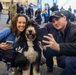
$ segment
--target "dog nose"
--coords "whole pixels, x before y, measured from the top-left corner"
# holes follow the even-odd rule
[[[31,31],[33,30],[29,30],[29,33],[33,32]]]

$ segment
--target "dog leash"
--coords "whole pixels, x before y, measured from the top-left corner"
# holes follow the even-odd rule
[[[8,66],[5,72],[4,71],[4,75],[8,75],[8,73],[11,67],[11,64],[8,64]]]

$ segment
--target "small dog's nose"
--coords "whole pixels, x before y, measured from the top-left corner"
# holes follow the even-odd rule
[[[31,31],[33,30],[29,30],[29,33],[33,32]]]

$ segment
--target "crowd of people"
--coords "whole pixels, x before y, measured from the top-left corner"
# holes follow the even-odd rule
[[[73,13],[72,15],[71,8],[70,10],[71,6],[68,10],[65,10],[62,6],[60,10],[59,10],[57,5],[54,2],[54,6],[50,8],[51,7],[47,4],[45,4],[45,7],[43,11],[42,12],[40,8],[38,8],[35,12],[35,19],[34,19],[40,26],[41,24],[42,19],[41,14],[41,12],[44,17],[44,23],[46,23],[45,27],[47,28],[48,34],[49,35],[43,36],[43,37],[49,40],[47,41],[48,40],[43,40],[44,44],[45,43],[47,44],[44,46],[42,46],[42,44],[39,40],[39,44],[41,48],[42,50],[43,48],[43,54],[46,59],[46,63],[48,72],[52,72],[53,70],[53,58],[55,55],[57,59],[57,63],[59,67],[63,68],[63,70],[60,75],[76,75],[76,59],[75,61],[76,57],[75,58],[76,54],[76,51],[75,53],[76,47],[76,25],[73,24],[69,21],[74,21],[75,17]],[[23,39],[25,35],[24,31],[25,31],[27,21],[32,19],[34,14],[34,11],[32,6],[29,6],[28,10],[26,10],[26,16],[24,13],[23,15],[24,11],[21,4],[21,8],[18,2],[17,5],[17,6],[12,2],[14,1],[11,1],[11,5],[9,7],[8,12],[8,16],[9,16],[7,21],[7,25],[11,19],[11,21],[10,26],[8,28],[4,28],[4,29],[0,31],[0,60],[4,59],[6,63],[7,62],[11,62],[11,66],[16,67],[20,67],[26,65],[25,63],[27,63],[26,61],[27,59],[23,54],[16,51],[16,48],[17,50],[20,46],[22,49],[27,48],[24,45],[24,39]],[[13,47],[6,43],[6,41],[13,41],[14,43]],[[21,57],[19,56],[23,57],[23,59],[19,59],[16,63],[15,61],[17,56]],[[1,12],[3,8],[4,7],[0,6],[1,8],[0,12]],[[24,64],[20,64],[19,62],[24,62]],[[50,9],[52,12],[51,16],[50,14]]]
[[[35,10],[34,11],[33,5],[29,4],[28,6],[25,6],[19,2],[16,3],[16,4],[12,1],[14,0],[12,0],[9,6],[8,11],[8,18],[6,22],[6,24],[9,24],[9,22],[12,18],[14,14],[15,16],[16,12],[18,15],[18,13],[22,14],[26,14],[30,19],[35,19],[38,24],[40,24],[43,22],[41,21],[45,21],[43,23],[48,23],[49,22],[49,18],[51,14],[50,12],[52,12],[52,13],[56,11],[65,11],[65,12],[67,15],[67,19],[70,21],[74,21],[75,20],[75,16],[72,12],[72,9],[70,5],[68,9],[69,10],[66,10],[62,7],[59,9],[57,4],[55,2],[51,8],[50,5],[47,3],[44,4],[44,7],[41,11],[41,8],[39,8]],[[0,1],[0,17],[1,15],[1,14],[3,7]],[[42,20],[42,16],[44,19],[45,20]]]

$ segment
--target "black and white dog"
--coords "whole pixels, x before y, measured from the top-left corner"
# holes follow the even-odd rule
[[[27,22],[25,32],[25,36],[26,40],[25,38],[26,43],[26,45],[25,43],[26,48],[23,52],[24,56],[28,59],[28,64],[27,62],[26,67],[25,65],[22,71],[22,75],[41,75],[40,72],[40,68],[41,54],[41,50],[38,44],[37,35],[38,25],[34,22],[36,21],[31,20]]]

